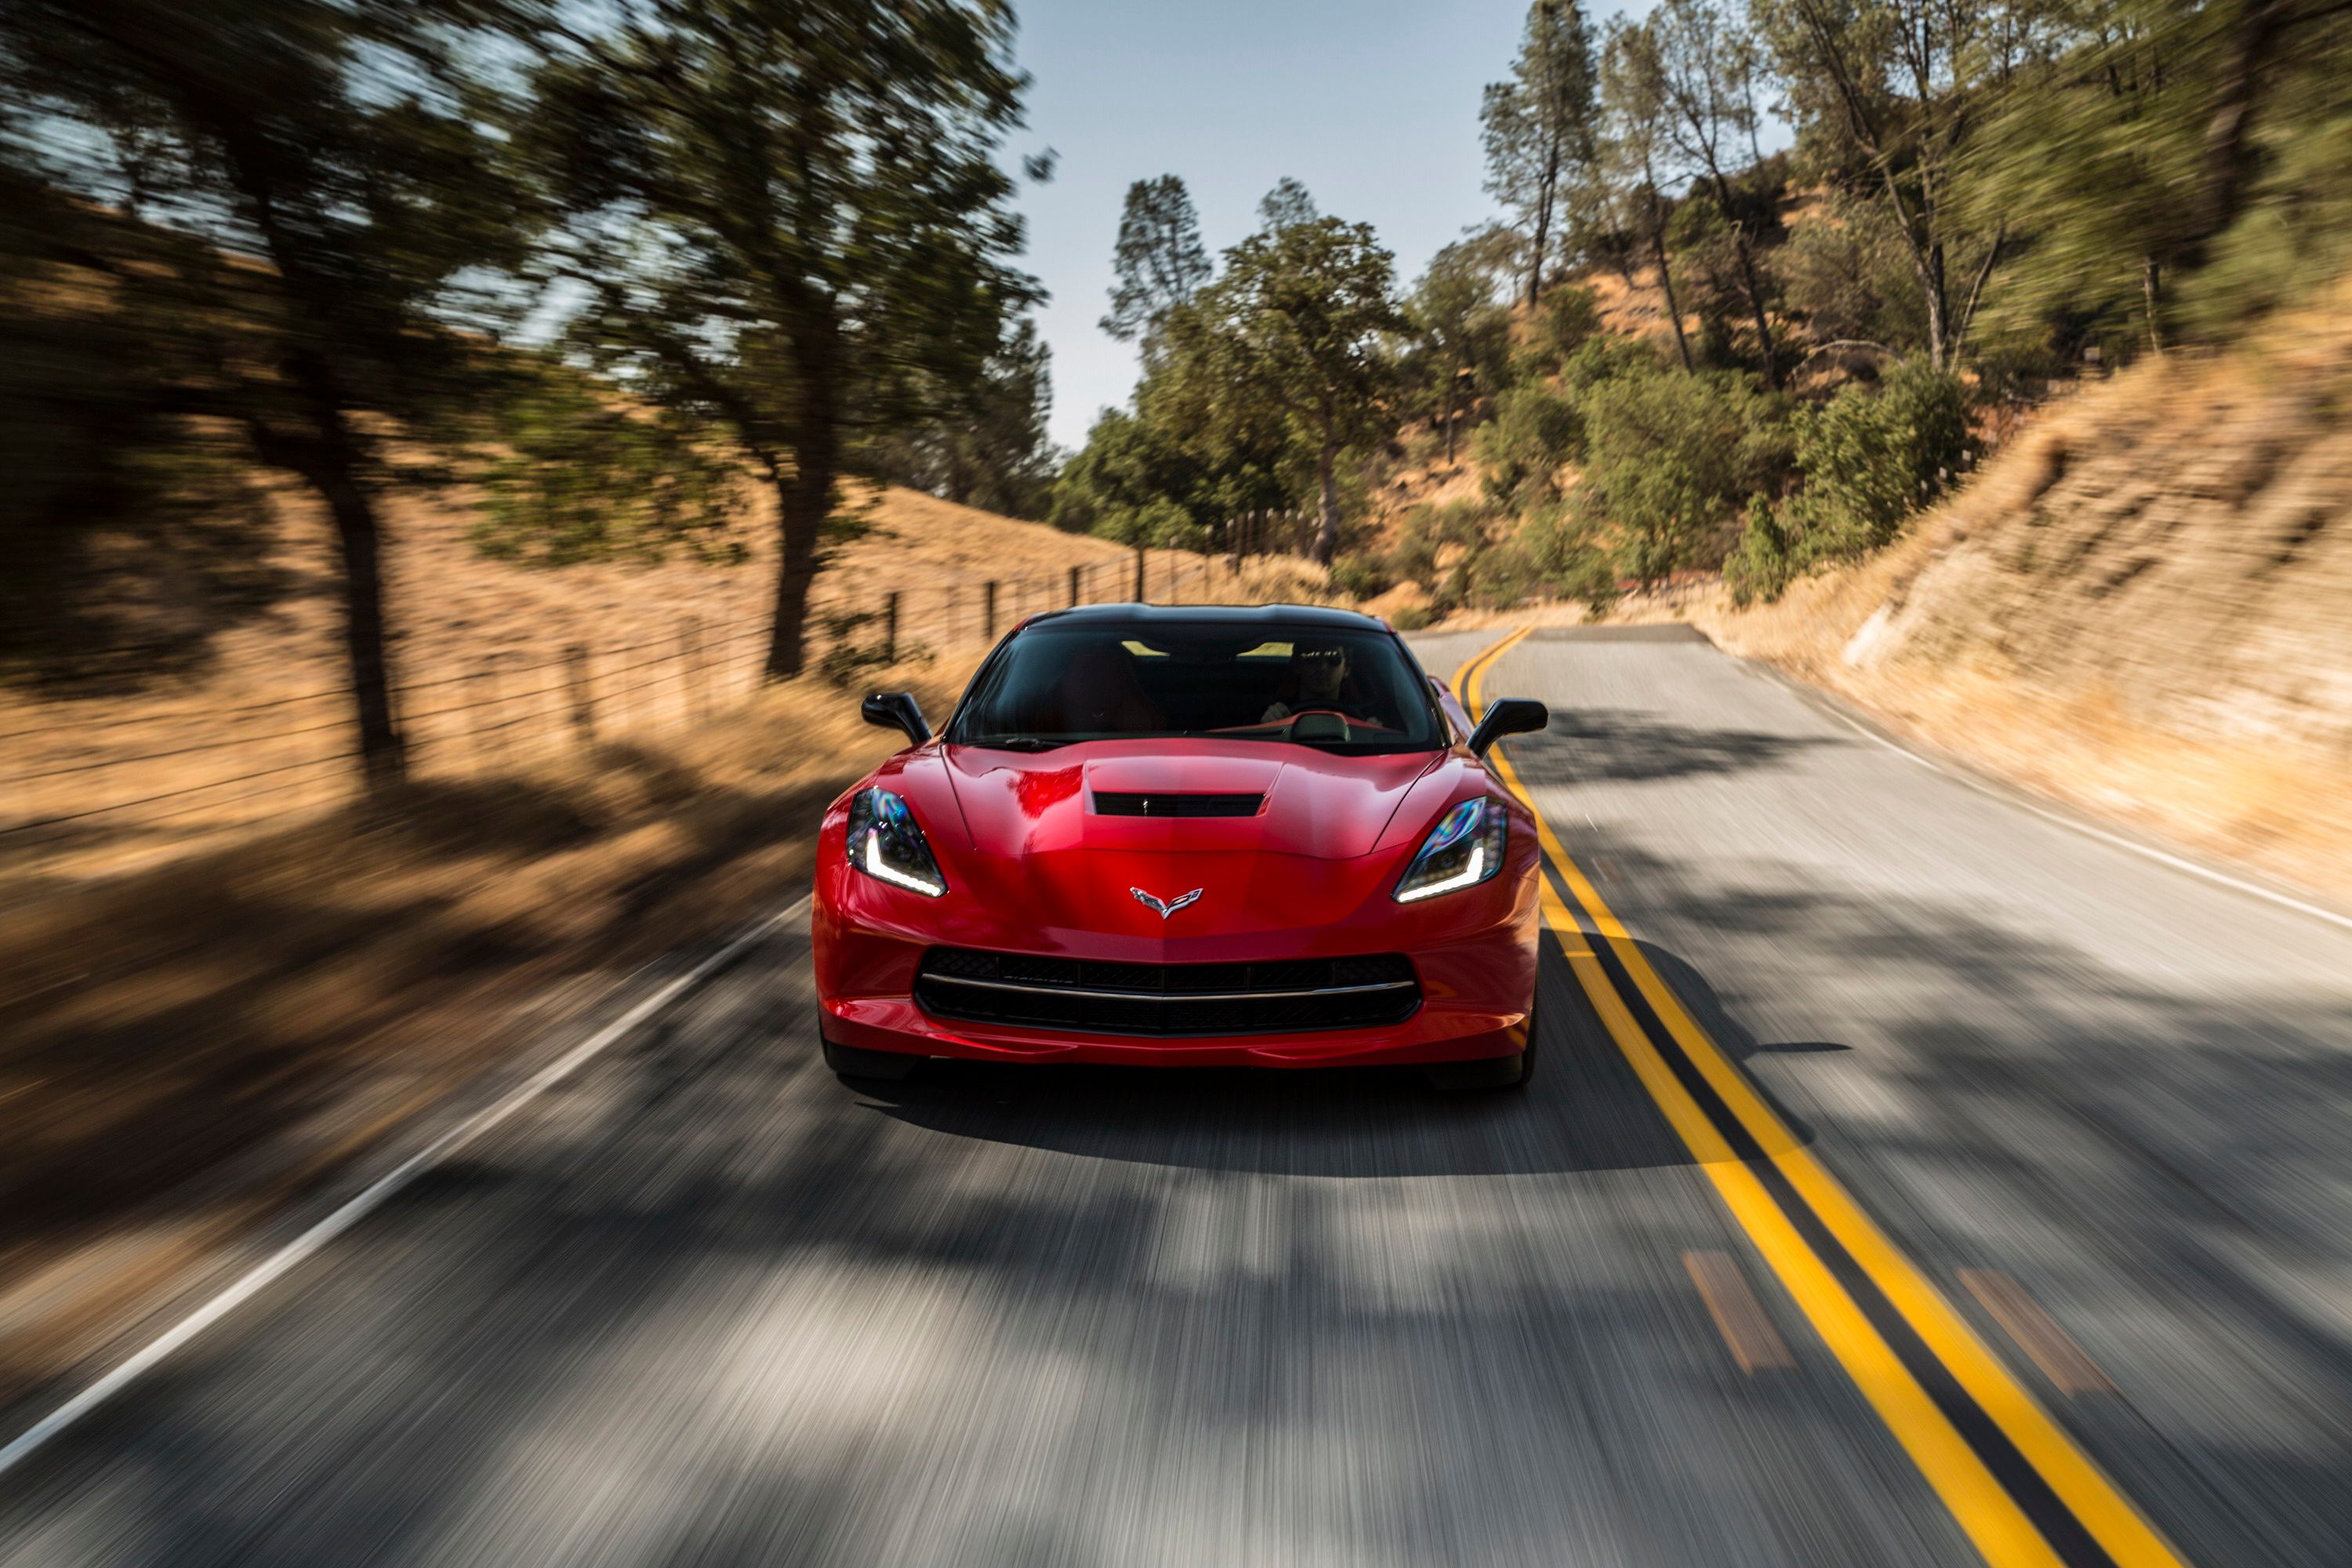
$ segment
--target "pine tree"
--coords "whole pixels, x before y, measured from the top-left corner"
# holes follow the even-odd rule
[[[1192,203],[1181,177],[1166,174],[1153,180],[1133,182],[1127,192],[1114,252],[1115,283],[1109,291],[1111,309],[1099,323],[1104,331],[1123,342],[1149,340],[1169,310],[1187,300],[1210,277],[1212,270]]]
[[[1561,234],[1568,230],[1577,193],[1595,174],[1599,144],[1599,109],[1592,32],[1577,0],[1539,0],[1529,11],[1511,79],[1486,87],[1481,110],[1482,135],[1488,174],[1486,188],[1502,202],[1527,239],[1527,300],[1533,305],[1540,297],[1545,268]]]

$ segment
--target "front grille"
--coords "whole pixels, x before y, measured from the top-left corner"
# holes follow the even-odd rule
[[[1400,953],[1243,963],[1139,964],[936,948],[927,952],[917,979],[916,998],[925,1010],[941,1017],[1088,1032],[1178,1037],[1297,1032],[1372,1026],[1402,1022],[1419,1007],[1421,992],[1410,961]]]
[[[1264,800],[1260,794],[1158,794],[1136,792],[1108,792],[1097,790],[1093,793],[1094,813],[1104,816],[1203,818],[1212,817],[1245,817],[1256,815]]]

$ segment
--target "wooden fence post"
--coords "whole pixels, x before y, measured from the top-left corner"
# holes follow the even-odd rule
[[[1068,584],[1069,604],[1071,607],[1076,607],[1080,602],[1081,593],[1080,587],[1081,574],[1081,566],[1074,564],[1068,568]]]
[[[899,618],[900,592],[893,589],[886,596],[884,639],[883,646],[884,661],[886,665],[896,663]]]
[[[576,744],[584,749],[593,744],[595,738],[594,708],[589,650],[585,644],[572,643],[567,647],[565,658],[571,708],[571,721]]]
[[[689,724],[701,722],[707,716],[707,692],[705,688],[699,622],[698,617],[683,617],[679,624],[682,687],[685,699],[685,718]]]
[[[1145,547],[1139,544],[1136,547],[1135,561],[1135,586],[1134,598],[1139,603],[1147,602],[1146,566],[1147,558]]]
[[[983,592],[983,640],[992,643],[996,638],[998,582],[992,579],[985,581]]]
[[[478,668],[473,682],[478,695],[471,706],[476,715],[471,732],[478,772],[489,772],[505,758],[508,739],[503,727],[504,698],[498,660],[495,657]],[[487,725],[481,718],[486,714],[489,717]]]

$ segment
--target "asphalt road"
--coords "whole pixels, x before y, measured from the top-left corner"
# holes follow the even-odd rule
[[[1625,634],[1539,633],[1500,656],[1483,689],[1552,702],[1554,729],[1507,749],[1574,873],[1555,864],[1564,934],[1545,950],[1542,1072],[1527,1096],[1434,1100],[1407,1079],[976,1069],[879,1092],[845,1089],[816,1062],[804,937],[789,923],[681,1003],[436,1168],[0,1479],[0,1563],[1236,1563],[1853,1564],[2163,1561],[2116,1540],[2163,1541],[2184,1563],[2342,1567],[2352,1542],[2352,933],[2098,841],[1907,758],[1701,642]],[[1806,1173],[1818,1170],[1885,1248],[1857,1246]],[[1670,1103],[1681,1093],[1733,1148],[1715,1160]],[[1689,1012],[1683,1032],[1639,990],[1644,964]],[[1487,637],[1423,639],[1443,675]],[[2000,1367],[1969,1371],[1935,1303]],[[1707,1079],[1706,1050],[1737,1066],[1738,1085]],[[2007,1509],[2028,1534],[1987,1536]]]

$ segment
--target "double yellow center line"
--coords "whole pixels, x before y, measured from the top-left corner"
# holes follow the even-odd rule
[[[1510,763],[1497,749],[1489,757],[1505,784],[1529,807],[1550,873],[1541,889],[1546,920],[1603,1026],[1757,1249],[1987,1562],[1996,1567],[2111,1562],[2122,1568],[2179,1568],[2176,1553],[1790,1130],[1677,999],[1545,821]],[[1529,632],[1525,627],[1475,655],[1456,674],[1454,686],[1475,721],[1486,672]]]

